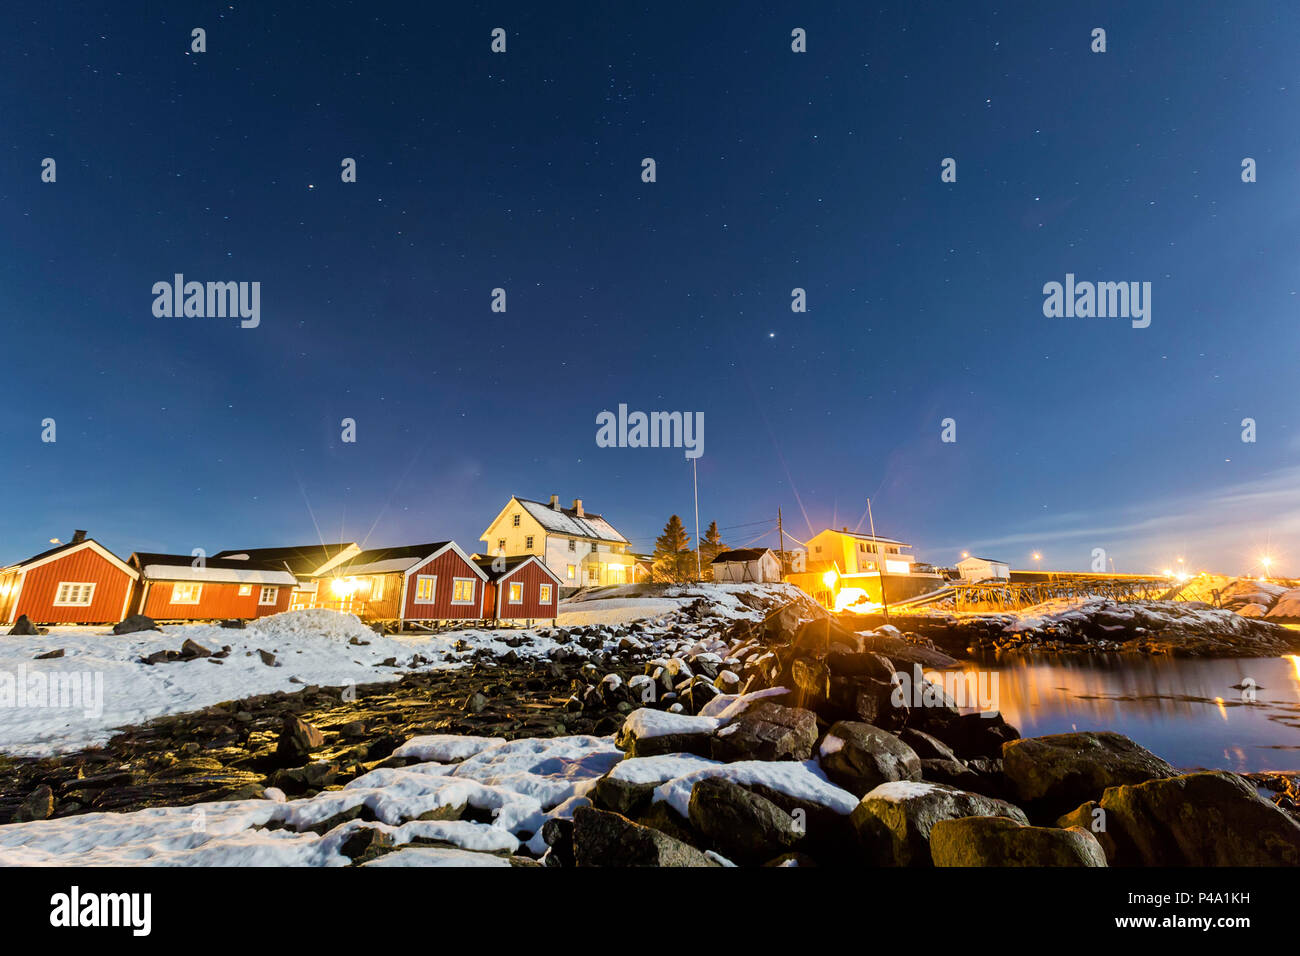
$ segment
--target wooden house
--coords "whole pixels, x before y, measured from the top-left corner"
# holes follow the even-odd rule
[[[318,576],[316,606],[353,613],[365,621],[394,621],[400,624],[474,620],[485,620],[491,616],[486,606],[487,574],[453,541],[439,542],[362,551]]]
[[[137,593],[132,603],[133,610],[156,620],[187,621],[230,619],[251,619],[288,610],[296,579],[281,563],[215,558],[197,559],[191,556],[136,552],[129,562],[139,574]]]
[[[138,578],[138,572],[79,529],[69,541],[0,570],[0,622],[10,624],[24,614],[35,624],[114,624],[126,616],[132,592]]]
[[[326,572],[359,554],[361,550],[357,543],[342,543],[221,551],[213,557],[220,559],[242,560],[280,565],[294,575],[297,582],[290,599],[289,609],[293,610],[317,607],[319,582]]]
[[[543,620],[554,621],[558,614],[561,580],[537,555],[517,555],[509,557],[480,557],[474,562],[487,576],[485,608],[490,612],[488,616],[497,621],[521,621],[527,624]]]

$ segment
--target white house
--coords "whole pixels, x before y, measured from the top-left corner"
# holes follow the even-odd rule
[[[533,554],[541,558],[544,564],[568,587],[631,583],[636,580],[636,556],[630,553],[628,540],[600,515],[586,512],[582,499],[574,499],[572,507],[562,508],[557,495],[551,495],[549,504],[513,496],[481,536],[487,556]]]
[[[993,559],[971,556],[958,562],[956,566],[962,580],[976,582],[987,580],[1009,580],[1009,566],[1005,563]]]
[[[739,583],[754,582],[780,582],[782,578],[782,568],[777,556],[769,549],[742,549],[725,551],[718,554],[711,563],[714,581]]]

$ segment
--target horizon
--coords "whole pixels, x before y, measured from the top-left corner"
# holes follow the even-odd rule
[[[9,452],[0,562],[17,562],[82,528],[115,553],[216,551],[350,540],[373,547],[452,538],[468,551],[509,497],[581,499],[647,554],[672,513],[695,541],[692,464],[681,448],[601,447],[601,415],[620,408],[703,415],[699,531],[716,521],[729,547],[776,546],[776,509],[798,542],[825,528],[861,528],[870,497],[877,533],[910,543],[918,560],[949,567],[967,550],[1022,569],[1087,570],[1100,547],[1117,572],[1155,573],[1184,557],[1187,568],[1248,575],[1269,555],[1272,577],[1300,577],[1300,434],[1289,424],[1300,233],[1292,182],[1300,151],[1291,84],[1300,20],[1283,2],[1227,13],[1196,3],[1171,14],[1105,2],[1082,11],[867,11],[836,3],[813,13],[766,3],[739,12],[624,11],[602,23],[512,4],[480,11],[387,11],[342,4],[172,11],[124,28],[112,4],[97,4],[71,27],[58,6],[0,13],[0,87],[10,108],[10,148],[0,159],[7,400],[0,425]],[[258,322],[155,314],[156,283],[259,282]],[[1150,283],[1133,317],[1046,316],[1047,283]],[[207,51],[189,52],[193,25],[207,27]],[[1089,51],[1089,30],[1106,26],[1106,53]],[[489,51],[494,26],[508,30],[507,53]],[[794,26],[807,29],[808,52],[790,51]],[[41,182],[43,157],[57,159],[57,181]],[[1258,181],[1242,182],[1244,157],[1258,161]],[[340,180],[342,159],[356,159],[356,182]],[[656,182],[642,182],[642,158],[656,159]],[[793,290],[805,290],[807,312],[791,312]],[[956,158],[956,182],[940,179],[946,157]]]

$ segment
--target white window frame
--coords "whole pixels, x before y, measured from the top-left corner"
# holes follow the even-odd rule
[[[576,566],[571,564],[567,565],[567,576],[568,580],[575,580],[576,572]]]
[[[93,603],[94,595],[97,586],[95,582],[60,581],[56,593],[56,598],[52,605],[56,607],[87,607]],[[82,597],[83,589],[88,589],[85,593],[84,601]],[[76,600],[70,599],[75,596]]]
[[[202,584],[193,582],[173,582],[169,604],[174,605],[196,605],[200,603],[202,592]],[[184,599],[178,599],[178,588],[185,589],[192,589],[192,595]]]
[[[250,596],[252,593],[252,584],[241,584],[238,589],[238,596]]]
[[[508,582],[508,603],[512,605],[520,605],[524,603],[524,584],[521,580],[514,582]],[[516,588],[518,589],[518,599],[515,598]]]
[[[545,605],[549,605],[553,604],[554,593],[552,584],[547,583],[539,584],[539,604]]]
[[[259,606],[273,606],[277,603],[278,593],[278,587],[272,586],[262,586],[259,593]],[[267,599],[269,593],[270,600]]]
[[[453,577],[453,586],[452,605],[463,606],[473,605],[475,603],[476,591],[476,579],[464,577]],[[468,599],[457,599],[456,594],[457,588],[463,582],[470,584],[470,595]]]
[[[414,592],[413,603],[426,605],[436,603],[437,575],[416,575],[416,586]],[[431,581],[429,596],[426,598],[420,598],[420,591],[421,583],[426,580]]]

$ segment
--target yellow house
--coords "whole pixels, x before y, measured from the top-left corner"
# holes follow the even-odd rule
[[[575,499],[571,508],[560,507],[558,495],[551,495],[549,504],[513,496],[481,536],[487,555],[536,555],[568,587],[632,583],[635,579],[636,557],[628,552],[628,540],[600,515],[586,512],[581,499]]]
[[[787,575],[785,580],[795,584],[835,610],[853,610],[874,606],[882,600],[882,587],[886,587],[888,600],[898,601],[936,590],[944,584],[943,578],[928,565],[920,565],[910,552],[911,545],[894,539],[843,530],[827,529],[808,540],[804,566]]]
[[[904,551],[912,546],[897,540],[863,533],[851,532],[845,528],[839,531],[827,529],[810,539],[807,545],[807,558],[808,562],[834,561],[845,576],[866,573],[910,574],[915,560],[914,556]]]

